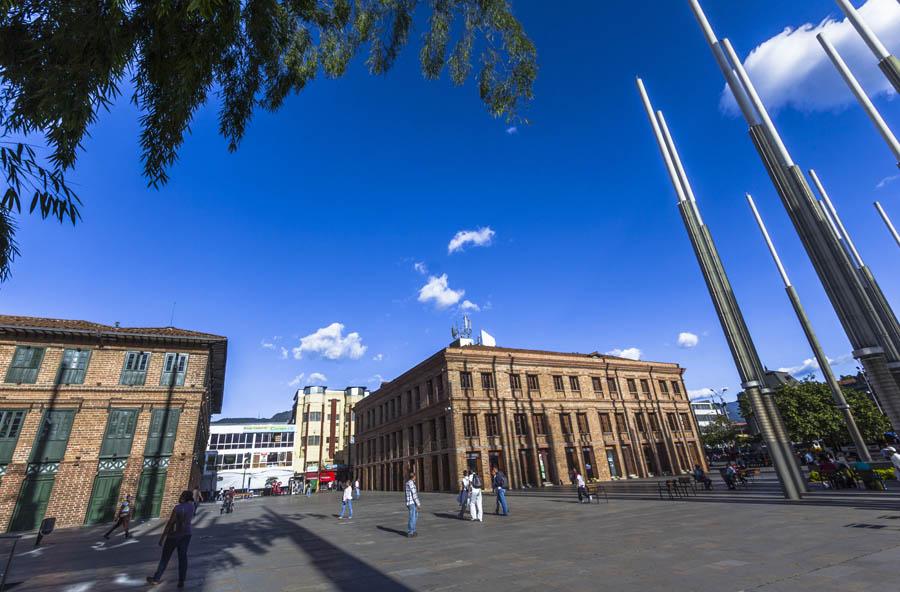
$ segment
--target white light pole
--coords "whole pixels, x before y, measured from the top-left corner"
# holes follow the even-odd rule
[[[892,236],[898,245],[900,247],[900,235],[880,203],[877,200],[874,205],[879,214],[883,220]]]

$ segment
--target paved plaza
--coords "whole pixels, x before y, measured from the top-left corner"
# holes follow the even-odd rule
[[[892,589],[900,559],[900,497],[896,493],[815,493],[802,503],[783,503],[770,482],[735,492],[718,491],[681,500],[660,500],[653,489],[613,492],[608,503],[585,505],[566,494],[510,495],[512,515],[506,518],[493,515],[494,497],[486,497],[484,524],[456,520],[454,496],[446,494],[423,494],[418,538],[406,539],[403,493],[363,493],[350,523],[338,522],[339,494],[267,498],[238,502],[234,514],[220,516],[216,505],[204,504],[199,513],[191,546],[187,589],[215,592],[245,591],[500,590],[734,591],[861,590]],[[8,582],[9,590],[84,592],[142,589],[158,558],[159,520],[136,526],[134,539],[124,540],[118,533],[108,542],[101,537],[105,527],[61,530],[51,535],[39,549],[33,550],[33,537],[20,540]],[[174,556],[159,590],[175,590],[177,560]]]

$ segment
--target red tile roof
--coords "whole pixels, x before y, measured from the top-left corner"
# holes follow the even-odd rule
[[[123,335],[144,335],[197,338],[214,340],[226,338],[222,336],[172,327],[149,328],[143,327],[118,327],[80,320],[59,319],[5,315],[0,315],[0,328],[7,327],[12,327],[24,329],[89,332]]]

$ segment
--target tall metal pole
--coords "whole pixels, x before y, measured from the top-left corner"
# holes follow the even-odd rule
[[[846,64],[835,48],[822,33],[818,33],[817,39],[832,62],[866,113],[873,123],[900,165],[900,143],[897,139]]]
[[[882,291],[870,268],[866,265],[853,242],[849,233],[843,224],[829,196],[814,170],[809,171],[812,179],[839,231],[839,239],[843,241],[856,264],[860,279],[884,328],[886,335],[885,339],[891,343],[895,349],[900,350],[900,325],[886,297]]]
[[[874,201],[874,205],[883,220],[896,243],[900,246],[900,235],[894,226],[887,214],[878,201]]]
[[[865,22],[861,18],[854,6],[847,0],[837,0],[838,4],[852,25],[878,60],[879,67],[898,93],[900,93],[900,60],[889,53],[887,49]]]
[[[778,441],[775,422],[781,423],[777,409],[767,405],[763,394],[765,387],[765,372],[749,333],[709,231],[701,221],[692,189],[662,114],[654,111],[642,82],[639,78],[637,85],[670,179],[678,197],[679,210],[702,272],[746,394],[758,423],[786,498],[798,500],[805,491],[805,484],[789,450],[789,443]]]
[[[747,200],[772,257],[780,274],[790,301],[827,384],[830,389],[835,406],[840,410],[852,441],[856,447],[862,460],[869,462],[871,458],[864,439],[858,428],[849,406],[834,375],[830,363],[821,346],[809,320],[800,302],[799,297],[788,276],[762,219],[750,194],[746,194]]]
[[[724,64],[716,57],[720,69],[729,83],[736,78],[753,104],[755,113],[745,117],[749,126],[749,134],[805,249],[853,347],[853,355],[863,365],[887,415],[895,425],[900,425],[900,350],[890,337],[882,320],[883,305],[874,303],[857,267],[841,242],[835,238],[825,214],[818,205],[801,170],[794,164],[757,93],[739,58],[727,39],[719,43],[697,0],[688,0],[715,57],[723,48],[729,63]]]

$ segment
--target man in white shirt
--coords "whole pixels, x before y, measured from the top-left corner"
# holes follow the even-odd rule
[[[483,522],[483,517],[482,494],[483,483],[479,474],[473,471],[469,480],[469,509],[472,522],[473,521]]]
[[[353,486],[355,491],[355,499],[359,500],[360,498],[360,483],[358,479],[357,478],[354,482]]]
[[[895,477],[900,481],[900,454],[892,446],[890,449],[892,452],[890,458],[892,464],[894,468]]]
[[[579,471],[575,471],[575,478],[577,489],[579,502],[584,503],[590,503],[590,499],[588,498],[585,481]]]
[[[343,490],[341,511],[339,516],[339,520],[343,520],[344,512],[349,509],[349,513],[348,520],[351,520],[353,514],[352,501],[353,493],[350,481],[347,481]]]

